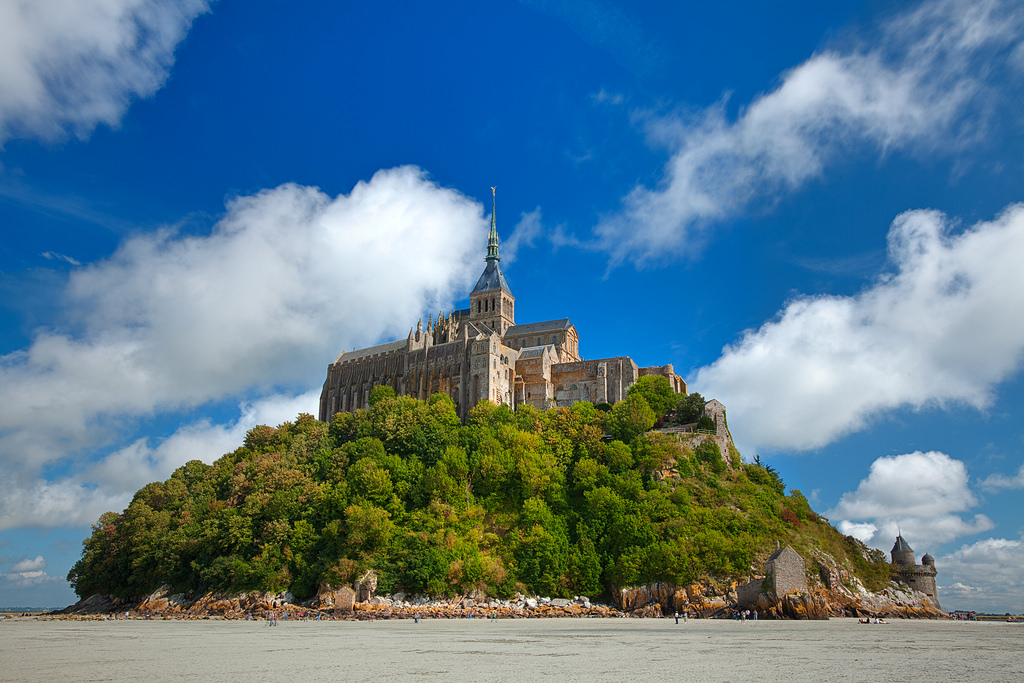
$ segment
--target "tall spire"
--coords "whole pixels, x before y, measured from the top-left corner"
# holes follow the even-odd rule
[[[496,202],[495,196],[496,188],[492,186],[492,212],[490,232],[488,242],[486,261],[500,261],[498,246],[498,240],[496,228],[495,206]]]

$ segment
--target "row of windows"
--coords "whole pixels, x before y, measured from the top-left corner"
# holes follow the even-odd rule
[[[492,312],[497,310],[496,299],[492,298],[490,299],[477,299],[477,313],[486,312]],[[509,314],[512,315],[513,307],[513,303],[509,302],[508,303]]]

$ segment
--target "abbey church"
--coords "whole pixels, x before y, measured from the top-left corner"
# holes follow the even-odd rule
[[[327,422],[334,414],[368,407],[369,390],[379,385],[389,385],[398,394],[424,399],[440,392],[452,398],[462,419],[482,399],[514,408],[528,404],[540,409],[567,406],[579,401],[614,403],[626,397],[627,389],[643,375],[663,375],[676,392],[686,393],[686,385],[670,365],[641,368],[628,356],[583,361],[580,355],[578,333],[568,318],[522,324],[515,323],[515,299],[501,269],[493,203],[484,271],[470,294],[470,307],[428,319],[425,330],[420,322],[407,338],[341,354],[329,367],[320,400],[319,419]]]

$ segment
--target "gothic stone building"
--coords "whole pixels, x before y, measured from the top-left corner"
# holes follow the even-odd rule
[[[470,294],[470,307],[428,320],[424,330],[420,322],[407,338],[341,354],[329,367],[320,400],[319,418],[326,422],[336,413],[368,407],[369,390],[378,385],[389,385],[398,394],[424,399],[439,392],[452,398],[462,419],[482,399],[514,408],[529,404],[541,410],[582,401],[614,403],[626,397],[627,390],[642,375],[652,374],[666,376],[675,392],[686,393],[686,385],[670,365],[641,368],[627,356],[585,361],[580,357],[578,332],[568,318],[522,324],[515,323],[515,299],[501,270],[493,206],[485,269]]]

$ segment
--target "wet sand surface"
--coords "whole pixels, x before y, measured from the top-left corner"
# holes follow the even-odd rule
[[[619,681],[631,679],[717,681],[879,681],[1024,680],[1024,625],[973,622],[896,621],[885,625],[863,625],[852,619],[811,622],[692,620],[675,625],[672,619],[615,619],[445,620],[353,622],[281,621],[275,628],[262,621],[45,621],[8,619],[0,622],[0,681],[202,680],[207,681],[266,680],[514,680]]]

